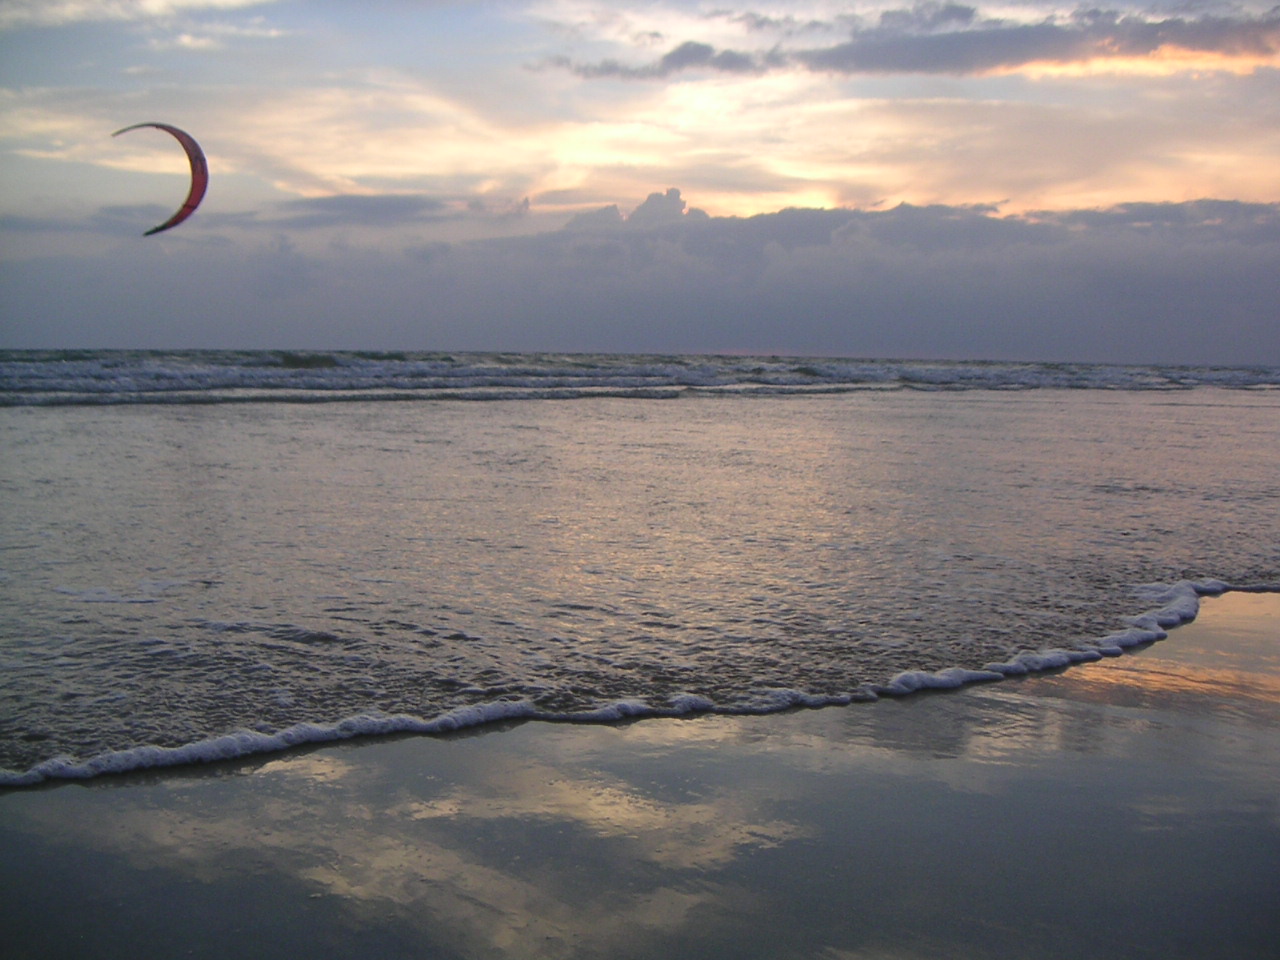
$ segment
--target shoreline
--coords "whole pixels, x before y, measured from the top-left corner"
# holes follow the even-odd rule
[[[609,724],[519,723],[430,737],[363,738],[213,764],[164,768],[0,793],[0,848],[5,849],[0,929],[16,958],[77,956],[274,955],[475,958],[699,957],[958,958],[1269,957],[1280,934],[1273,902],[1280,866],[1280,593],[1233,591],[1205,599],[1198,618],[1177,628],[1173,643],[1149,643],[1095,663],[844,708],[740,716],[710,715]]]
[[[1276,585],[1233,587],[1217,579],[1133,587],[1134,596],[1150,606],[1145,612],[1124,618],[1129,627],[1070,647],[1020,653],[1007,661],[989,663],[978,669],[952,666],[937,671],[911,670],[897,674],[886,684],[872,684],[846,694],[822,697],[789,690],[775,691],[772,702],[753,709],[719,707],[700,697],[683,695],[664,708],[624,700],[587,713],[549,714],[524,701],[479,704],[427,719],[412,716],[358,715],[330,724],[307,722],[270,734],[241,730],[178,747],[143,746],[97,756],[81,762],[55,757],[25,771],[0,771],[0,792],[52,783],[125,775],[138,771],[227,762],[349,740],[404,735],[434,736],[516,722],[595,724],[711,715],[730,716],[770,715],[794,709],[817,709],[912,695],[927,690],[947,690],[1094,662],[1168,638],[1168,630],[1196,620],[1202,598],[1232,593],[1271,593]]]

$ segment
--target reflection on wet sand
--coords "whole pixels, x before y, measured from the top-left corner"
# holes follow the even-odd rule
[[[233,931],[250,927],[237,910],[259,911],[265,925],[299,914],[294,951],[317,956],[326,938],[378,930],[406,956],[458,957],[735,956],[915,957],[945,952],[954,957],[1130,955],[1113,938],[1135,938],[1167,957],[1262,955],[1280,931],[1269,904],[1280,875],[1280,679],[1269,642],[1234,643],[1242,634],[1215,628],[1214,611],[1236,609],[1230,596],[1207,602],[1202,619],[1140,653],[1043,676],[897,700],[765,717],[717,717],[597,727],[531,724],[479,735],[350,743],[238,764],[14,793],[0,797],[0,840],[35,844],[45,876],[72,876],[88,850],[107,855],[105,883],[126,891],[157,871],[203,890],[210,955],[241,950]],[[1097,924],[1075,925],[1059,904],[1064,891],[1088,889]],[[270,900],[228,910],[235,890],[269,880]],[[1256,600],[1251,623],[1280,623],[1280,596]],[[20,926],[25,908],[20,895],[0,910],[4,928]],[[1099,941],[1114,900],[1118,931]],[[1146,906],[1134,891],[1159,889],[1161,903]]]
[[[67,817],[57,803],[22,811],[29,824],[63,843],[109,851],[139,870],[164,869],[207,884],[230,883],[246,870],[278,872],[300,883],[297,895],[327,896],[358,924],[392,911],[397,922],[431,929],[434,940],[448,942],[457,955],[570,956],[608,951],[653,931],[676,936],[696,912],[726,914],[741,896],[706,873],[729,863],[744,848],[778,844],[798,831],[794,826],[753,814],[750,798],[717,797],[695,802],[660,799],[623,780],[588,770],[577,776],[552,765],[507,754],[497,766],[477,767],[468,783],[425,782],[426,790],[407,790],[379,764],[367,765],[360,749],[286,756],[261,764],[244,776],[178,775],[126,798],[128,787],[111,795],[111,809],[94,818]],[[558,875],[553,862],[576,852],[583,856],[582,873]],[[512,837],[486,841],[484,827],[495,822]],[[88,798],[75,788],[47,793],[52,800]],[[421,742],[402,741],[392,755],[405,760]]]
[[[1176,711],[1185,714],[1219,715],[1266,724],[1280,723],[1280,632],[1263,625],[1280,623],[1280,593],[1240,593],[1204,600],[1205,613],[1197,621],[1177,629],[1170,639],[1125,656],[1035,679],[1035,695],[1118,706]]]
[[[1183,663],[1151,656],[1138,663],[1127,661],[1110,670],[1080,670],[1064,684],[1067,696],[1074,700],[1138,708],[1173,709],[1190,713],[1223,714],[1270,724],[1280,721],[1280,677],[1233,669],[1189,668]],[[1042,695],[1055,696],[1053,680],[1047,677],[1042,683]]]
[[[761,822],[740,798],[721,796],[708,801],[667,802],[643,795],[633,786],[615,778],[597,775],[589,779],[568,778],[553,765],[532,763],[518,770],[491,771],[489,781],[452,790],[448,795],[432,802],[411,802],[394,811],[415,820],[446,818],[478,821],[511,819],[572,822],[597,837],[625,840],[636,858],[674,869],[702,869],[730,863],[742,847],[774,845],[799,832],[795,826],[778,821]]]

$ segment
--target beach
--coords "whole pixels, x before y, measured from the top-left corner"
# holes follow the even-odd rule
[[[1280,935],[1274,892],[1280,885],[1280,594],[1233,592],[1203,600],[1199,617],[1151,646],[1059,671],[882,701],[758,716],[704,716],[601,725],[531,722],[450,735],[358,739],[285,753],[9,791],[0,796],[1,930],[9,957],[586,957],[1047,958],[1271,958]]]
[[[335,957],[917,960],[921,958],[1271,958],[1278,940],[1280,725],[1277,370],[713,357],[100,351],[0,356],[0,938],[12,958]]]

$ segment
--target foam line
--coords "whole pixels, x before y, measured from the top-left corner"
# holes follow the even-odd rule
[[[675,694],[664,708],[625,699],[590,711],[557,714],[541,711],[528,701],[497,701],[458,708],[431,720],[410,716],[356,715],[333,724],[301,723],[275,733],[240,731],[178,747],[145,746],[104,754],[81,762],[64,756],[50,759],[24,772],[0,771],[0,787],[25,786],[56,779],[84,779],[145,769],[223,761],[302,746],[360,737],[401,733],[440,734],[502,721],[527,720],[585,723],[604,723],[640,717],[674,717],[700,713],[762,714],[797,708],[842,705],[883,696],[904,696],[924,690],[945,690],[1088,662],[1139,645],[1167,638],[1166,628],[1193,620],[1198,613],[1201,595],[1218,595],[1232,588],[1220,579],[1144,585],[1135,591],[1140,600],[1155,606],[1129,619],[1130,627],[1074,649],[1055,649],[1020,653],[1009,661],[988,664],[979,670],[955,667],[932,672],[914,670],[898,673],[889,683],[842,694],[818,696],[794,690],[763,690],[747,704],[724,709],[701,695]]]

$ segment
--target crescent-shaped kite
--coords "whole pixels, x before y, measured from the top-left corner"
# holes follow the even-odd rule
[[[147,122],[126,127],[113,133],[113,137],[125,132],[145,127],[152,127],[165,131],[177,139],[184,149],[190,161],[191,173],[191,184],[189,193],[183,205],[165,222],[145,232],[143,236],[149,236],[176,226],[188,218],[198,207],[207,189],[209,176],[206,159],[202,150],[197,142],[183,130],[167,124],[155,122]]]

